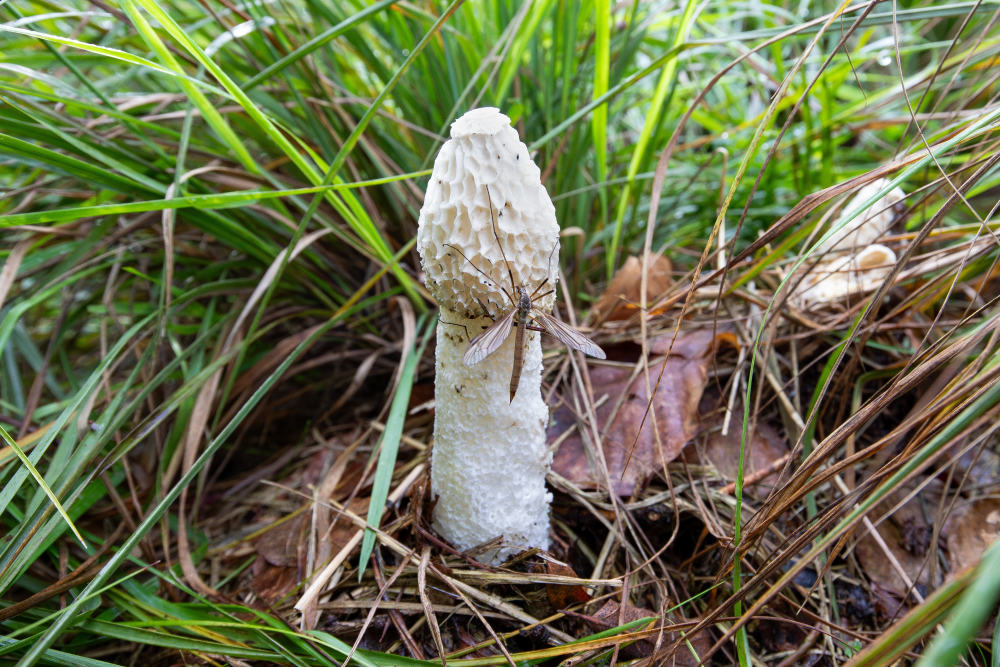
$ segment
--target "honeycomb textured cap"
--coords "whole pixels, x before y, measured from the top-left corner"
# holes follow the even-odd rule
[[[473,109],[452,124],[451,139],[444,144],[436,158],[418,223],[417,243],[428,288],[439,304],[462,316],[469,318],[484,316],[480,302],[488,307],[494,316],[513,306],[505,294],[514,292],[504,259],[505,255],[516,285],[533,290],[547,278],[553,287],[557,279],[559,230],[553,205],[540,178],[540,172],[507,117],[494,108]],[[553,296],[547,296],[534,304],[544,309],[552,308]]]
[[[511,127],[510,119],[494,107],[483,107],[471,110],[452,123],[450,136],[455,139],[469,136],[474,134],[491,135],[498,134]]]

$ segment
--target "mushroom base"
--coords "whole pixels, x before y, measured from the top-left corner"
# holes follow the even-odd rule
[[[477,556],[483,562],[501,562],[505,557],[524,548],[549,548],[549,507],[553,496],[545,489],[545,480],[552,458],[545,441],[548,411],[541,394],[542,354],[538,332],[526,331],[523,370],[514,402],[509,402],[509,386],[514,354],[514,331],[497,351],[475,366],[465,366],[461,361],[471,338],[493,322],[487,318],[468,320],[442,307],[437,331],[434,444],[432,454],[432,492],[437,498],[434,514],[434,528],[461,551],[502,536],[507,547]]]

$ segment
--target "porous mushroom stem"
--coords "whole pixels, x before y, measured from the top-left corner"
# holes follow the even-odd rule
[[[494,108],[474,109],[452,124],[451,139],[443,145],[435,161],[418,224],[418,247],[428,288],[440,305],[436,352],[434,448],[432,454],[432,492],[437,496],[433,526],[462,551],[500,536],[515,548],[548,547],[550,493],[545,490],[545,478],[551,459],[544,436],[549,413],[541,394],[542,353],[538,331],[526,331],[523,347],[523,366],[517,394],[511,402],[509,388],[515,353],[515,331],[483,361],[469,367],[462,359],[472,339],[514,308],[515,285],[531,292],[548,280],[540,295],[555,287],[554,267],[558,266],[558,226],[553,205],[540,181],[540,173],[507,117]],[[514,549],[509,548],[480,555],[482,561],[500,561]],[[550,309],[555,298],[550,295],[532,299],[535,308]]]
[[[549,506],[552,496],[545,489],[545,479],[551,460],[544,435],[549,413],[540,393],[542,356],[538,332],[526,331],[524,362],[519,388],[513,402],[509,402],[509,384],[516,336],[510,335],[498,351],[475,366],[465,366],[461,360],[470,340],[463,328],[443,321],[459,323],[472,332],[492,323],[488,318],[466,319],[443,308],[437,330],[434,443],[432,465],[432,492],[438,497],[434,512],[434,527],[462,551],[501,535],[507,543],[525,548],[548,548]],[[486,553],[484,559],[502,560],[504,553]]]

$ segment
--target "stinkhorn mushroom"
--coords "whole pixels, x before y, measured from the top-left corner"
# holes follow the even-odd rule
[[[813,267],[798,286],[792,299],[802,307],[835,302],[849,295],[858,295],[872,291],[886,278],[897,258],[892,249],[874,242],[888,231],[905,205],[905,192],[897,186],[850,221],[817,247],[817,252],[824,255],[823,259]],[[834,227],[857,212],[861,206],[889,183],[886,179],[879,179],[861,188],[840,214]]]
[[[897,217],[905,207],[905,193],[901,188],[897,187],[890,191],[862,213],[851,220],[817,248],[817,252],[822,253],[841,251],[849,251],[856,252],[875,241],[887,232]],[[883,178],[874,181],[862,187],[841,212],[834,227],[838,226],[841,221],[856,213],[861,206],[888,184],[888,180]]]
[[[559,233],[554,207],[540,179],[540,173],[507,117],[494,108],[476,108],[452,123],[451,136],[437,155],[419,219],[417,239],[427,287],[440,306],[436,348],[435,416],[431,490],[437,496],[433,527],[462,551],[501,536],[506,547],[478,556],[485,561],[498,561],[520,548],[548,548],[550,494],[544,484],[551,460],[545,434],[549,413],[541,394],[542,355],[539,331],[526,330],[519,388],[512,400],[508,393],[517,336],[509,335],[495,351],[471,367],[462,361],[471,341],[514,307],[507,296],[523,286],[530,292],[547,280],[543,293],[555,287]],[[533,298],[534,309],[550,310],[555,302],[553,294]]]
[[[831,303],[849,295],[858,295],[875,290],[889,273],[896,261],[896,255],[890,248],[879,244],[873,244],[863,248],[856,254],[840,254],[829,260],[817,264],[804,279],[796,294],[798,302],[805,306],[817,303]]]

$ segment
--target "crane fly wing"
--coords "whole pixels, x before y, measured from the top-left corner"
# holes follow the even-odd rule
[[[495,322],[485,331],[472,340],[463,357],[463,364],[470,366],[477,364],[485,359],[499,348],[509,335],[516,310],[513,309],[503,317]]]
[[[597,344],[569,325],[533,307],[531,314],[534,319],[545,328],[547,332],[568,346],[598,359],[606,359],[606,354]]]

